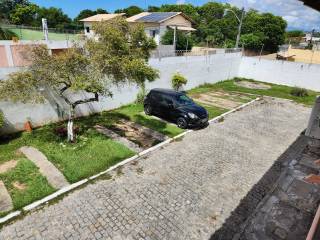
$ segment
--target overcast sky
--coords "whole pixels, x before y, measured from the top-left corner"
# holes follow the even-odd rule
[[[310,30],[315,29],[320,31],[320,13],[310,8],[303,5],[303,3],[297,0],[216,0],[219,2],[226,2],[240,7],[244,6],[246,9],[253,8],[263,12],[269,12],[284,17],[288,23],[289,29],[297,29]],[[61,8],[73,19],[82,9],[90,8],[89,9],[103,8],[112,13],[115,9],[127,7],[131,5],[137,5],[144,8],[148,5],[159,5],[167,3],[169,4],[178,3],[191,3],[195,5],[201,5],[209,1],[206,0],[109,0],[105,1],[101,0],[30,0],[39,5],[48,7],[53,6]]]

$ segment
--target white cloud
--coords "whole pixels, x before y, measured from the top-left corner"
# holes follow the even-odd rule
[[[177,0],[176,3],[176,4],[181,5],[181,4],[185,4],[185,0]]]
[[[302,2],[297,0],[226,0],[231,4],[240,7],[244,7],[247,9],[253,8],[258,10],[262,12],[270,12],[276,15],[281,16],[288,22],[288,28],[295,29],[311,30],[314,29],[320,31],[320,12],[319,12],[308,7],[304,6]]]

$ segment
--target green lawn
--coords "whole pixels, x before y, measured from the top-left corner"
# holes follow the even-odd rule
[[[43,40],[44,38],[43,32],[42,31],[26,29],[12,28],[8,29],[13,32],[17,35],[20,40]],[[50,32],[48,33],[49,40],[79,40],[79,35],[75,34],[56,33]]]
[[[235,78],[235,79],[224,81],[219,82],[215,84],[205,84],[193,89],[188,92],[191,94],[204,93],[209,91],[222,90],[228,92],[240,92],[254,94],[257,96],[263,96],[263,95],[281,98],[293,100],[298,103],[301,103],[309,106],[313,105],[316,97],[319,93],[314,91],[308,90],[308,96],[302,97],[298,97],[291,95],[290,91],[294,88],[282,85],[278,85],[269,83],[266,83],[272,87],[266,90],[260,89],[251,89],[243,87],[237,86],[234,81],[238,81],[245,80],[247,81],[258,82],[250,79]]]
[[[36,166],[30,161],[24,158],[19,158],[18,163],[16,167],[12,170],[2,174],[0,174],[0,178],[4,183],[10,194],[14,205],[14,209],[18,209],[22,207],[46,196],[54,192],[56,190],[49,185],[46,178],[41,175],[38,170]],[[19,189],[14,186],[14,183],[18,183],[25,189]]]
[[[141,104],[132,104],[125,106],[114,111],[118,113],[124,115],[130,119],[130,120],[140,124],[157,131],[171,137],[175,136],[183,132],[183,130],[171,124],[166,123],[153,118],[142,114],[143,110],[143,105]]]
[[[88,128],[81,129],[78,135],[76,143],[72,144],[68,143],[65,137],[58,137],[54,131],[57,125],[53,124],[35,130],[31,133],[24,133],[17,137],[10,140],[8,144],[4,144],[0,145],[0,152],[4,153],[0,158],[2,162],[12,159],[17,149],[22,146],[32,146],[43,152],[47,157],[66,177],[68,181],[72,183],[104,170],[118,162],[126,158],[135,155],[132,151],[120,144],[111,140],[92,129]]]

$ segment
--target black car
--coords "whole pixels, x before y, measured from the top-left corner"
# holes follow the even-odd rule
[[[208,114],[205,108],[202,107],[197,104],[184,93],[168,89],[158,89],[153,89],[149,92],[144,101],[144,110],[147,115],[155,115],[170,121],[176,123],[178,127],[182,128],[193,127],[202,127],[208,125]]]

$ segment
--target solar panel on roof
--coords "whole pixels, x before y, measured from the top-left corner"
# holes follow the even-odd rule
[[[156,13],[152,13],[146,16],[142,17],[138,19],[137,20],[137,21],[146,22],[159,22],[168,18],[176,15],[178,13],[174,12],[154,12]]]

